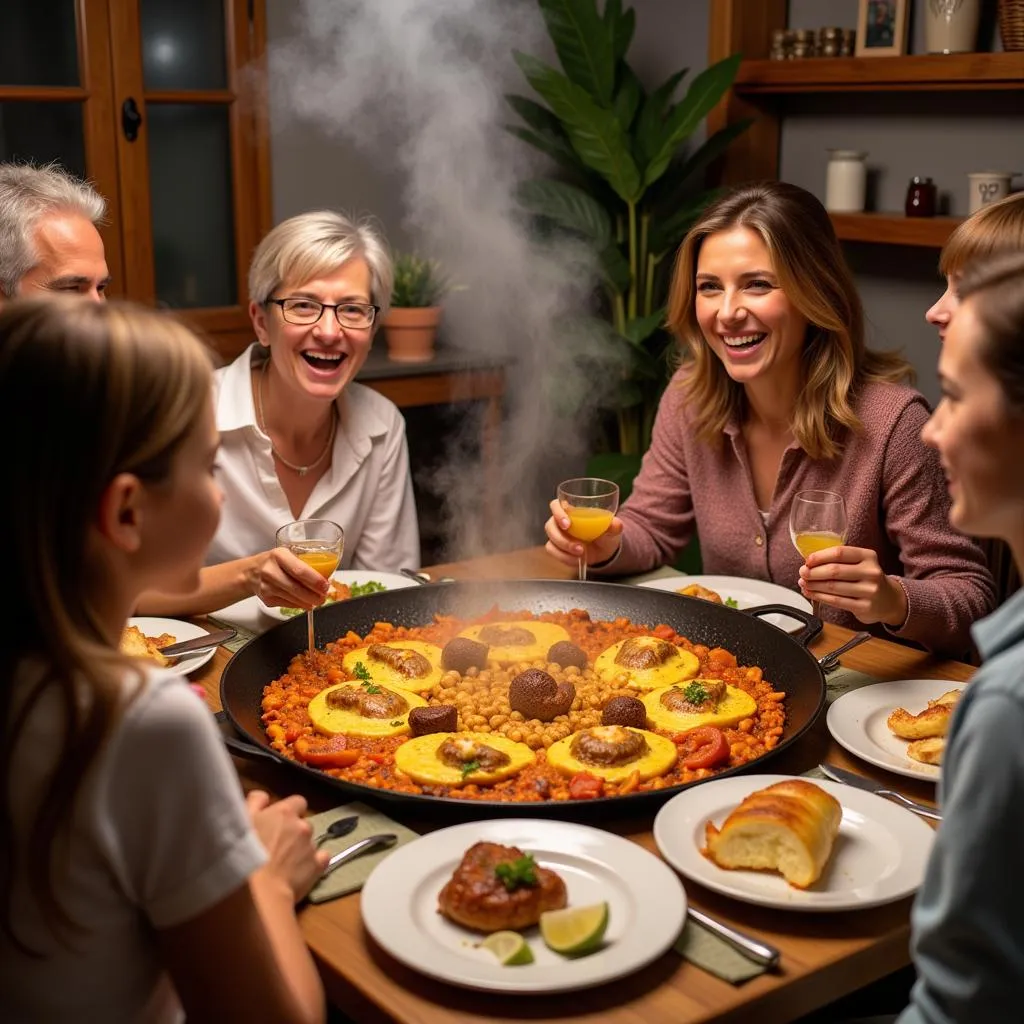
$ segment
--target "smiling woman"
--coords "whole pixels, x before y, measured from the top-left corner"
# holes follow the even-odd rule
[[[994,605],[994,585],[978,546],[949,527],[948,502],[937,457],[922,444],[919,434],[928,412],[923,396],[903,383],[911,368],[900,356],[866,348],[860,299],[826,211],[810,193],[784,182],[765,182],[736,189],[711,206],[691,230],[677,254],[667,318],[681,346],[683,362],[660,403],[651,446],[630,497],[606,533],[585,548],[595,572],[633,573],[672,563],[697,528],[706,572],[769,581],[798,590],[828,619],[853,629],[863,623],[945,653],[960,656],[970,648],[969,625]],[[843,495],[849,519],[846,542],[800,557],[789,540],[789,512],[796,493],[820,489]],[[568,522],[556,502],[546,526],[549,552],[571,565],[584,549],[568,533]]]
[[[353,382],[370,350],[381,314],[389,307],[393,277],[392,264],[383,240],[371,222],[355,222],[334,211],[314,211],[288,219],[273,229],[257,247],[249,272],[250,313],[257,341],[216,376],[216,415],[222,441],[217,478],[225,496],[221,524],[210,548],[200,590],[173,604],[151,598],[142,602],[144,611],[163,614],[205,613],[255,594],[267,605],[307,608],[323,603],[328,583],[283,548],[274,546],[276,530],[295,519],[328,519],[343,526],[346,540],[342,567],[386,571],[419,564],[419,539],[404,422],[396,407],[380,394]]]

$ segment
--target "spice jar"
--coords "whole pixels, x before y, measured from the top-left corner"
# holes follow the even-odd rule
[[[909,182],[905,205],[905,214],[909,217],[935,217],[937,201],[937,190],[932,178],[915,176]]]

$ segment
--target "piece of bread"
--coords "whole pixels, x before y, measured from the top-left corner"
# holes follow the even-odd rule
[[[893,734],[900,738],[912,740],[944,736],[947,731],[954,707],[962,692],[961,690],[950,690],[934,700],[928,701],[926,708],[916,715],[901,707],[895,708],[887,718],[887,726]]]
[[[820,877],[831,854],[842,816],[842,805],[828,792],[805,780],[793,778],[750,794],[728,816],[719,830],[710,820],[705,827],[706,847],[702,852],[721,867],[728,869],[750,869],[779,871],[794,888],[806,889]]]
[[[926,764],[937,765],[941,764],[945,742],[945,737],[929,737],[913,741],[908,744],[907,753],[910,758]]]
[[[170,660],[161,653],[159,648],[175,642],[175,637],[169,634],[162,634],[158,637],[147,637],[136,625],[128,625],[123,630],[119,646],[122,653],[135,657],[148,658],[163,666],[170,664]]]
[[[681,595],[690,596],[719,604],[724,603],[720,595],[714,591],[697,584],[691,584],[675,592]]]

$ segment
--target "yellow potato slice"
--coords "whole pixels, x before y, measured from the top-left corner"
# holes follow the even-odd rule
[[[439,682],[443,674],[441,667],[441,648],[437,645],[415,640],[401,640],[379,645],[399,651],[413,651],[421,655],[430,663],[431,669],[427,675],[419,677],[405,675],[391,666],[369,655],[370,645],[351,651],[344,656],[342,663],[344,669],[351,675],[357,675],[356,668],[357,663],[361,663],[373,683],[419,693],[428,692]]]
[[[641,690],[649,690],[692,679],[699,672],[699,661],[693,654],[675,646],[673,654],[654,667],[646,668],[637,668],[615,663],[624,644],[632,643],[650,647],[652,651],[674,646],[652,636],[631,638],[616,643],[597,656],[594,665],[594,672],[607,683],[622,685]]]
[[[724,728],[730,727],[755,714],[757,707],[755,699],[743,690],[727,685],[725,695],[713,711],[689,714],[675,712],[661,704],[661,697],[673,687],[662,687],[644,694],[641,699],[646,708],[649,721],[659,728],[672,732],[680,732],[706,725]],[[693,682],[701,682],[697,678]]]
[[[635,772],[639,772],[641,782],[664,774],[675,764],[677,757],[677,747],[670,740],[653,732],[625,727],[598,726],[584,731],[600,736],[614,728],[627,728],[630,733],[642,735],[647,742],[647,752],[630,762],[607,766],[595,765],[578,760],[572,753],[572,744],[576,734],[571,735],[551,745],[547,751],[548,762],[557,769],[567,775],[574,775],[580,772],[586,772],[612,782],[619,782],[627,779]]]
[[[399,746],[395,753],[395,767],[421,785],[435,785],[458,786],[469,784],[485,785],[495,783],[514,775],[526,766],[535,762],[535,752],[526,744],[510,740],[498,734],[486,733],[460,732],[428,734],[411,739]],[[449,765],[437,757],[438,747],[448,740],[491,747],[507,755],[509,759],[507,763],[488,771],[479,769],[466,771]]]
[[[365,717],[350,709],[331,707],[327,702],[328,694],[339,689],[359,686],[354,682],[345,682],[324,689],[310,700],[308,711],[314,728],[327,735],[341,734],[358,736],[379,737],[407,734],[410,730],[408,719],[411,708],[427,706],[427,701],[413,692],[396,687],[392,689],[407,703],[406,711],[386,718]],[[379,687],[384,691],[392,688]]]

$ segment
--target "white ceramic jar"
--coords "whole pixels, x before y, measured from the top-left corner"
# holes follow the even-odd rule
[[[927,0],[925,25],[926,49],[928,53],[948,53],[974,52],[976,48],[981,10],[980,0]]]
[[[834,212],[860,212],[864,210],[866,191],[866,152],[850,150],[833,149],[829,151],[829,160],[827,168],[825,206],[827,210]]]
[[[1009,194],[1013,172],[988,171],[968,174],[969,186],[969,213],[973,214],[985,206],[998,201]]]

